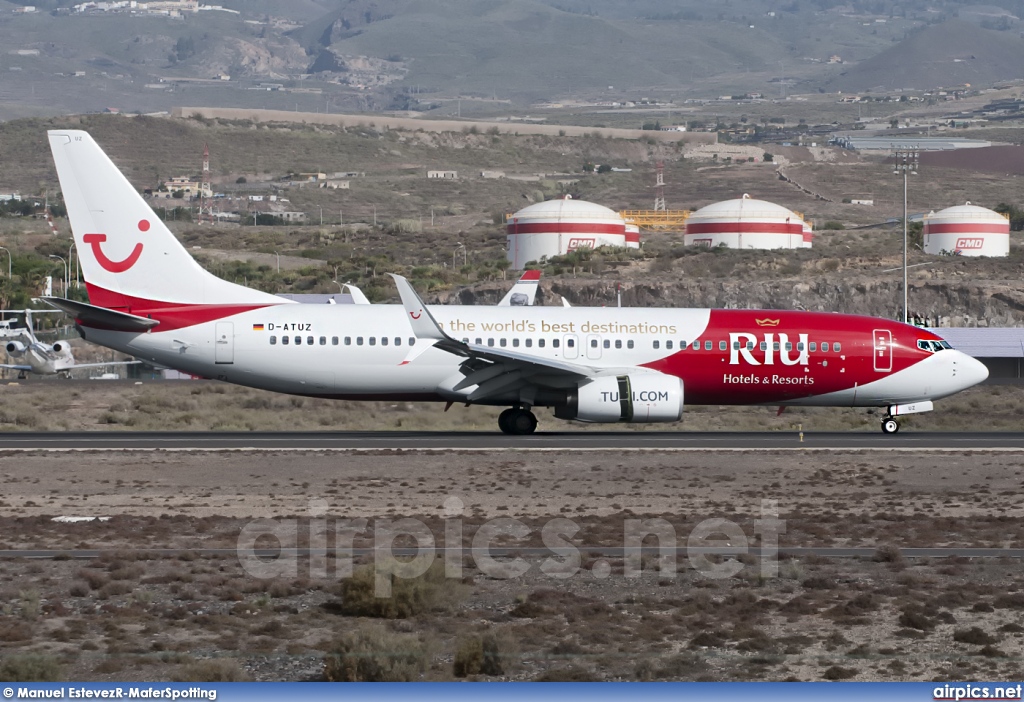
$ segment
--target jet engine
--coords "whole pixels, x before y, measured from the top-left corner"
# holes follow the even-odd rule
[[[19,341],[11,341],[6,344],[6,350],[9,354],[13,355],[18,356],[24,353],[26,349],[26,345]]]
[[[684,387],[681,379],[660,373],[651,372],[617,376],[608,376],[595,378],[568,392],[567,403],[555,406],[555,416],[559,418],[597,423],[624,422],[638,423],[659,422],[675,422],[681,418],[684,406]]]
[[[70,344],[65,341],[59,341],[54,343],[52,347],[53,351],[59,354],[64,354],[70,350]]]

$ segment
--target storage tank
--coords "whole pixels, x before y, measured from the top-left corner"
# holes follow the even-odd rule
[[[964,205],[951,207],[926,215],[923,227],[923,247],[925,252],[931,254],[956,254],[966,256],[981,256],[1004,257],[1009,254],[1009,233],[1010,223],[1008,217],[989,209],[968,203]]]
[[[625,244],[627,248],[640,248],[640,227],[637,225],[627,223],[625,227]]]
[[[751,198],[745,193],[742,198],[715,203],[693,212],[686,221],[684,239],[685,245],[701,245],[711,247],[724,245],[730,248],[753,249],[803,248],[810,247],[812,236],[809,224],[805,223],[801,215],[777,204]]]
[[[626,222],[617,212],[598,204],[567,198],[533,204],[520,210],[507,219],[507,255],[514,269],[523,269],[528,262],[565,254],[583,248],[597,248],[603,246],[627,247]]]

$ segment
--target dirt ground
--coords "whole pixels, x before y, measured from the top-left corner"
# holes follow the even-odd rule
[[[0,678],[34,661],[58,677],[76,680],[236,680],[412,679],[679,680],[929,680],[937,678],[1020,679],[1024,639],[1024,582],[1018,561],[1007,559],[906,559],[899,549],[911,546],[1023,547],[1021,491],[1022,452],[619,452],[89,452],[0,455],[0,549],[105,549],[102,559],[0,560]],[[354,562],[334,548],[414,545],[410,525],[428,529],[436,545],[462,549],[449,563],[462,569],[448,578],[393,579],[391,598],[368,597],[358,586],[367,555]],[[623,546],[640,518],[663,538],[684,546],[703,533],[738,548],[733,556],[662,561],[650,552],[636,563],[609,556],[599,548]],[[759,558],[742,547],[769,546],[774,530],[781,546],[863,546],[875,555],[865,559]],[[301,558],[282,571],[253,573],[245,549],[320,545],[332,552],[324,562]],[[252,537],[267,516],[276,527],[294,525],[295,537]],[[242,548],[239,555],[196,556],[189,548]],[[492,563],[483,558],[487,542],[506,548]],[[718,532],[706,532],[708,518],[729,520]],[[336,661],[377,661],[371,670]],[[54,521],[55,517],[97,517],[91,522]],[[782,524],[771,527],[771,501]],[[517,558],[530,568],[517,575]],[[663,544],[647,535],[645,546]]]

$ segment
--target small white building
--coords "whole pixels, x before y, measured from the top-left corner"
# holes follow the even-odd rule
[[[932,212],[925,216],[923,228],[923,248],[926,254],[955,254],[965,256],[981,256],[1004,257],[1009,255],[1009,231],[1010,223],[1008,217],[989,209],[971,204],[967,201],[966,205],[950,207],[937,212]]]
[[[435,170],[427,170],[427,179],[440,179],[453,180],[458,178],[457,171]]]

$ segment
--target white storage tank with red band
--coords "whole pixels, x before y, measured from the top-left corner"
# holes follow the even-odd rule
[[[583,248],[597,248],[603,246],[624,247],[628,245],[625,220],[618,213],[606,207],[594,203],[566,198],[538,203],[519,210],[506,221],[508,254],[512,269],[523,269],[528,262],[565,254]]]
[[[715,203],[693,212],[686,221],[684,239],[685,245],[701,245],[711,247],[723,245],[730,248],[753,249],[806,248],[811,246],[813,236],[810,227],[799,214],[777,204],[751,198],[745,193],[742,198]]]
[[[923,247],[925,252],[931,254],[953,254],[965,256],[980,256],[1003,257],[1009,255],[1009,219],[1000,213],[968,202],[964,205],[951,207],[927,215],[924,220],[923,233]]]

